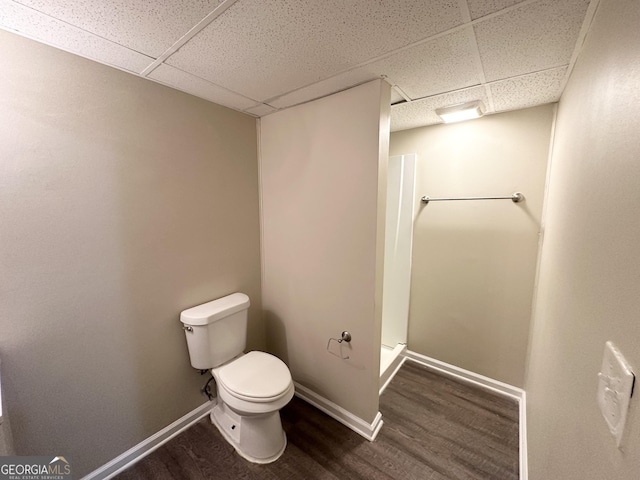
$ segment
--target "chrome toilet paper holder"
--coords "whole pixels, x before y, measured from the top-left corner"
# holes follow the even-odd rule
[[[341,338],[332,338],[334,337],[329,338],[326,349],[331,354],[343,360],[346,360],[350,358],[349,356],[342,356],[342,352],[340,348],[340,355],[337,354],[330,350],[330,346],[332,341],[339,343],[337,344],[342,344],[342,342],[350,343],[352,339],[351,334],[347,331],[343,331],[341,334]]]

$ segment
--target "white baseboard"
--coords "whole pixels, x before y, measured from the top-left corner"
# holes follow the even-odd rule
[[[295,395],[310,404],[314,406],[368,440],[373,441],[379,432],[383,424],[381,412],[378,412],[373,422],[369,423],[354,415],[336,404],[307,388],[295,382]]]
[[[450,377],[467,382],[502,395],[508,396],[519,401],[524,393],[522,389],[496,380],[452,365],[412,351],[408,350],[405,354],[407,358]]]
[[[459,380],[464,381],[514,399],[519,402],[519,422],[520,480],[527,480],[528,476],[526,402],[526,395],[524,390],[428,357],[411,351],[406,351],[405,358]],[[141,442],[106,464],[85,476],[82,480],[108,480],[143,458],[208,414],[212,408],[212,402],[206,402],[155,434]],[[382,415],[378,412],[373,422],[368,423],[332,402],[303,386],[295,382],[295,392],[298,397],[314,406],[370,441],[374,441],[383,424]],[[385,388],[404,362],[404,358],[381,389]]]
[[[528,476],[528,470],[526,418],[526,394],[523,389],[504,383],[482,375],[460,368],[412,351],[407,350],[405,354],[406,358],[452,378],[472,384],[476,386],[513,399],[517,401],[519,406],[519,480],[527,480]]]
[[[85,476],[82,480],[108,480],[143,458],[198,421],[205,416],[209,414],[213,406],[213,402],[206,402],[150,437],[141,442],[106,464]]]
[[[526,405],[526,392],[522,391],[522,396],[519,401],[519,446],[520,460],[519,465],[520,470],[519,480],[528,480],[528,463],[527,428]]]

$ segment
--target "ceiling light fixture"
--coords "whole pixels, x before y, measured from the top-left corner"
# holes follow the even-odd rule
[[[439,108],[435,110],[436,114],[441,118],[444,123],[452,123],[481,117],[484,113],[484,106],[481,101],[474,101],[443,108]]]

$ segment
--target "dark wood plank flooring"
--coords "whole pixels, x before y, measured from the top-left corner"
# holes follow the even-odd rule
[[[418,364],[407,360],[380,398],[380,409],[385,423],[375,442],[370,442],[303,401],[295,398],[280,412],[288,441],[287,449],[279,461],[266,465],[251,464],[236,454],[206,417],[115,478],[122,480],[145,479],[230,479],[293,479],[403,479],[437,480],[446,479],[464,479],[509,480],[518,478],[518,407],[516,402],[437,374]]]

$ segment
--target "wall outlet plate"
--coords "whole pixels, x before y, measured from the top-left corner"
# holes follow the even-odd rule
[[[611,341],[606,341],[601,371],[598,375],[599,379],[597,395],[598,405],[611,433],[616,441],[616,445],[620,448],[630,402],[635,382],[635,376],[630,366],[622,354]]]

